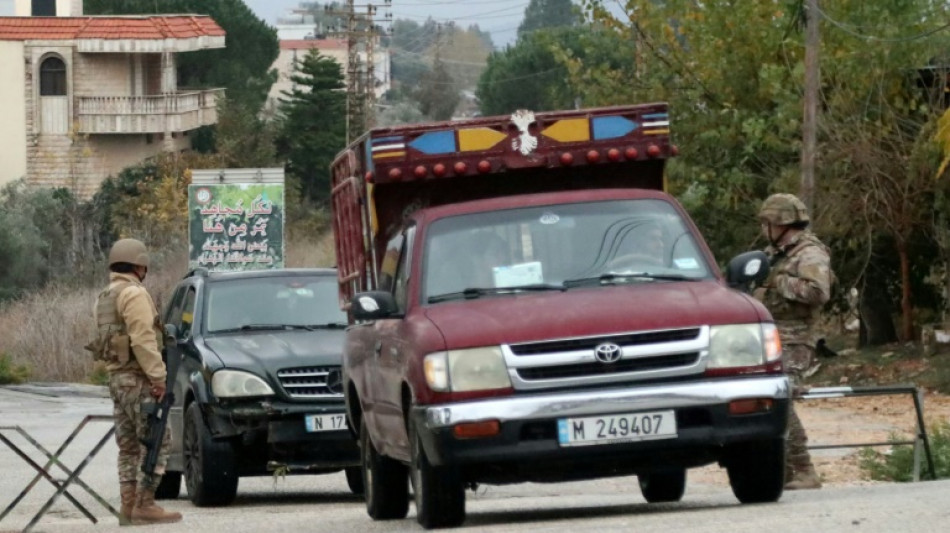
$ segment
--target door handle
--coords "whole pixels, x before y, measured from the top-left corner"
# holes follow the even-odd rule
[[[374,346],[374,354],[377,358],[381,355],[382,345],[381,341],[376,341],[375,345]]]

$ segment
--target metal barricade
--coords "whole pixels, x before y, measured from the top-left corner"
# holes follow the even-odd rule
[[[936,479],[936,473],[928,437],[923,416],[923,395],[914,385],[895,385],[893,386],[841,387],[814,387],[801,394],[800,398],[805,400],[862,396],[910,394],[913,399],[916,415],[916,434],[914,440],[826,445],[809,445],[808,449],[827,449],[903,445],[914,445],[913,481],[920,481],[920,456],[922,449],[926,456],[931,479]]]
[[[86,415],[55,453],[51,453],[20,426],[0,426],[0,441],[37,471],[37,475],[0,514],[0,522],[20,503],[30,490],[34,488],[41,478],[48,480],[57,490],[42,507],[22,531],[29,532],[50,509],[60,495],[64,496],[85,516],[93,523],[99,522],[67,489],[74,483],[82,488],[111,513],[118,518],[119,512],[83,481],[79,477],[83,470],[102,448],[106,442],[114,433],[113,417],[109,415]],[[71,470],[60,461],[60,457],[80,432],[88,423],[95,421],[106,421],[110,423],[110,428],[81,462],[75,470]],[[4,434],[5,431],[15,431],[48,458],[47,462],[41,466],[28,455]],[[49,469],[55,464],[67,474],[66,479],[55,479]]]

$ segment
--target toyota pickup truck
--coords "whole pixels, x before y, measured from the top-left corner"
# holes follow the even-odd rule
[[[743,503],[772,502],[781,498],[790,389],[781,362],[781,344],[771,316],[759,302],[735,288],[766,276],[768,265],[762,253],[750,252],[732,259],[724,276],[688,213],[664,189],[664,162],[678,151],[671,141],[667,104],[656,104],[538,113],[520,110],[511,115],[370,130],[339,154],[332,166],[332,204],[341,306],[349,316],[343,359],[343,383],[348,424],[360,442],[366,507],[373,520],[407,517],[411,484],[418,523],[427,529],[460,525],[465,519],[465,490],[483,484],[566,481],[636,475],[642,496],[650,503],[681,500],[688,469],[716,463],[726,469],[733,493]]]

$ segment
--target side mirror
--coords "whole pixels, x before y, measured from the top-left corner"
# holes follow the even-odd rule
[[[751,251],[739,255],[733,258],[728,264],[726,274],[727,281],[730,287],[736,289],[746,289],[751,282],[761,283],[767,278],[770,268],[768,257],[763,251]]]
[[[354,319],[359,320],[376,320],[390,317],[394,315],[398,312],[398,308],[391,293],[383,291],[369,291],[355,294],[351,301],[351,308]]]

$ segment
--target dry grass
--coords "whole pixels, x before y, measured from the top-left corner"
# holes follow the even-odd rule
[[[14,365],[28,367],[31,381],[85,382],[95,379],[96,367],[89,353],[83,348],[95,335],[94,303],[107,278],[106,268],[100,264],[101,284],[93,287],[76,287],[65,283],[51,285],[42,290],[0,307],[0,355],[6,354]],[[183,248],[157,253],[145,284],[161,310],[169,300],[175,287],[187,270],[187,251]],[[333,236],[326,234],[318,238],[287,242],[287,266],[304,267],[333,266]]]

